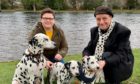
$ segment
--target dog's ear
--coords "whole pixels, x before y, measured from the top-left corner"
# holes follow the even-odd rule
[[[29,42],[29,44],[33,46],[33,45],[37,45],[38,43],[37,38],[36,40],[34,36]]]
[[[70,66],[71,62],[68,62],[63,65],[67,68],[65,69],[70,69]]]

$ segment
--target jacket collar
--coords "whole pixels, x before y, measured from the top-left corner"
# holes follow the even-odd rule
[[[51,40],[53,41],[56,36],[60,36],[59,29],[54,23],[53,30],[53,35]],[[38,27],[40,28],[41,32],[45,34],[45,29],[43,27],[41,22],[38,22]]]

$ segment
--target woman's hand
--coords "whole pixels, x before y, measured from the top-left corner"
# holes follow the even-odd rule
[[[44,64],[47,69],[51,69],[52,68],[53,62],[49,61],[45,61],[45,63]]]
[[[59,60],[58,61],[62,60],[63,56],[62,58],[62,55],[58,54],[55,55],[55,60]]]

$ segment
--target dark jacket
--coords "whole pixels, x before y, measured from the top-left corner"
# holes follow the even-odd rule
[[[104,48],[104,52],[102,56],[103,58],[106,62],[106,64],[104,68],[104,72],[106,81],[113,82],[119,82],[127,79],[131,76],[133,69],[134,57],[132,53],[132,52],[130,45],[130,41],[129,40],[131,32],[129,29],[122,25],[116,22],[116,23],[113,30],[112,31],[109,36],[105,43]],[[95,27],[91,29],[91,38],[90,42],[89,42],[87,47],[83,50],[83,56],[85,55],[89,56],[87,55],[94,55],[97,42],[99,37],[98,32],[98,27]]]
[[[57,28],[54,24],[53,31],[53,35],[51,40],[55,42],[56,43],[56,47],[53,49],[44,49],[44,53],[43,53],[46,58],[53,59],[54,57],[57,53],[62,55],[64,57],[66,54],[68,50],[68,47],[67,42],[65,38],[64,33],[60,28]],[[45,35],[45,31],[43,27],[41,22],[38,22],[36,26],[35,27],[35,28],[32,32],[29,38],[29,41],[35,34],[40,33],[44,33]]]

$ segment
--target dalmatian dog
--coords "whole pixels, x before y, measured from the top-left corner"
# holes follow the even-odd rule
[[[95,56],[85,56],[87,57],[83,57],[82,62],[83,70],[85,77],[89,78],[93,78],[93,81],[91,82],[86,83],[88,82],[85,83],[84,81],[81,81],[81,84],[94,84],[97,74],[98,70],[99,70],[99,66],[98,61]]]
[[[70,61],[64,64],[60,62],[57,62],[52,65],[52,69],[50,71],[50,80],[49,78],[50,84],[53,84],[53,82],[56,78],[57,84],[71,84],[71,80],[78,75],[79,75],[79,69],[81,65],[81,63],[73,60]]]
[[[30,42],[29,40],[29,45],[27,49],[25,51],[23,55],[23,56],[20,61],[17,65],[14,75],[12,82],[12,84],[44,84],[43,77],[43,69],[45,65],[44,64],[45,59],[44,58],[41,54],[43,53],[43,49],[45,48],[49,48],[51,49],[55,48],[55,43],[50,40],[49,37],[44,34],[40,33],[36,34],[31,40]]]

